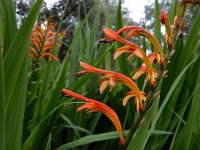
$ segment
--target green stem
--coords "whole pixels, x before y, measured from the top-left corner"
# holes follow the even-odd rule
[[[166,53],[165,59],[164,62],[164,66],[161,67],[159,71],[158,77],[156,79],[156,83],[157,83],[155,87],[151,89],[151,90],[148,94],[146,101],[146,106],[144,111],[140,113],[137,119],[133,124],[129,133],[126,138],[125,144],[122,149],[126,149],[130,142],[135,132],[138,127],[144,116],[148,110],[151,104],[153,97],[155,93],[158,89],[159,86],[161,82],[160,82],[163,77],[163,74],[167,67],[167,65],[171,55],[170,56],[171,52],[171,49],[168,49]]]

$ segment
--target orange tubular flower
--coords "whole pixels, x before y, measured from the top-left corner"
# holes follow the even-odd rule
[[[151,75],[147,68],[145,64],[143,63],[139,69],[137,69],[137,70],[133,77],[134,80],[138,79],[142,74],[146,73],[146,80],[150,80],[150,85],[153,86],[154,86],[156,81],[155,78],[157,78],[158,73],[156,69],[153,69],[152,73]],[[161,58],[159,54],[156,52],[151,53],[149,56],[148,56],[151,63],[151,64],[155,61],[162,63],[161,62],[163,63],[164,62],[160,61]],[[162,57],[163,58],[164,58],[164,54]]]
[[[79,99],[85,101],[85,104],[81,106],[76,110],[78,111],[82,111],[80,110],[86,109],[86,110],[88,113],[93,112],[100,112],[104,114],[111,120],[114,125],[116,129],[119,133],[120,137],[120,144],[125,144],[125,141],[123,136],[121,124],[117,115],[113,109],[102,103],[96,100],[90,99],[73,92],[69,90],[65,89],[62,90],[62,91],[66,96],[73,97],[77,99]]]
[[[131,42],[124,39],[120,36],[119,35],[119,34],[110,29],[106,28],[103,30],[106,35],[106,37],[107,35],[109,39],[118,41],[127,45],[129,46],[122,47],[118,52],[117,51],[115,55],[116,55],[115,57],[119,56],[121,52],[121,54],[124,52],[132,52],[143,60],[150,72],[154,69],[153,68],[150,62],[148,57],[143,50],[141,50],[139,46],[132,43]],[[137,50],[134,52],[132,51]]]
[[[146,54],[139,46],[128,41],[119,36],[119,33],[123,32],[127,30],[134,29],[140,29],[139,27],[133,26],[128,26],[127,28],[123,28],[120,30],[117,33],[109,29],[104,29],[104,33],[108,36],[109,39],[118,41],[123,43],[127,45],[127,46],[122,47],[117,50],[114,55],[114,59],[115,59],[123,53],[126,52],[131,53],[130,57],[128,57],[128,59],[134,55],[138,56],[140,58],[144,61],[146,69],[147,76],[150,76],[146,79],[150,79],[150,85],[153,86],[155,85],[155,77],[154,72],[155,72],[152,66],[152,63],[149,58]],[[159,64],[161,59],[162,60],[164,59],[162,59],[163,58],[159,59]],[[163,56],[162,53],[161,56]]]
[[[150,74],[145,64],[143,63],[141,67],[138,69],[137,70],[133,77],[134,80],[138,79],[142,74],[146,73],[146,78],[144,79],[149,80],[150,80],[150,86],[153,87],[155,87],[153,86],[157,83],[156,82],[155,78],[157,78],[158,73],[156,69],[153,70],[152,74]]]
[[[129,26],[122,28],[116,33],[121,34],[123,32],[130,30],[131,30],[130,32],[126,34],[126,38],[128,38],[134,36],[143,36],[149,40],[154,46],[155,47],[157,52],[160,54],[162,53],[161,51],[162,49],[157,39],[150,33],[146,30],[142,28],[135,26]]]
[[[142,104],[143,99],[145,101],[146,99],[144,95],[145,94],[141,92],[137,86],[133,81],[133,80],[126,76],[120,73],[115,72],[111,71],[104,70],[93,67],[85,63],[81,62],[80,63],[80,64],[85,70],[80,73],[85,73],[89,72],[93,73],[104,74],[106,75],[100,78],[105,80],[100,84],[100,92],[101,94],[108,85],[109,83],[111,86],[110,91],[112,90],[116,83],[117,82],[119,82],[127,86],[131,89],[131,93],[127,93],[127,94],[131,94],[131,97],[136,97],[135,102],[137,107],[138,106],[140,106],[140,108],[138,107],[137,108],[138,114],[140,109],[141,107],[142,109],[142,106],[138,104]],[[127,101],[125,103],[123,100],[123,105],[126,105]]]

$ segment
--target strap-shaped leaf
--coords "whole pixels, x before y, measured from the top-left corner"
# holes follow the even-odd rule
[[[7,53],[4,59],[4,63],[5,87],[5,91],[6,107],[7,110],[8,103],[11,101],[10,99],[16,84],[19,74],[20,71],[25,57],[28,57],[27,54],[28,49],[30,40],[31,33],[36,19],[38,15],[40,9],[41,3],[42,5],[43,0],[37,0],[33,7],[32,8],[28,16],[21,27],[11,44]]]

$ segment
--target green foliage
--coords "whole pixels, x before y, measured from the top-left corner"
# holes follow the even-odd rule
[[[183,18],[184,22],[189,22],[192,26],[186,26],[187,32],[183,34],[183,37],[177,37],[174,47],[175,53],[170,59],[170,63],[167,67],[167,77],[161,77],[160,84],[147,105],[147,109],[139,115],[135,109],[133,100],[129,101],[126,107],[123,107],[121,102],[127,91],[126,87],[117,84],[111,93],[106,89],[103,94],[99,94],[99,88],[100,84],[98,75],[87,74],[78,78],[73,75],[81,69],[79,62],[85,62],[97,68],[104,68],[117,71],[127,75],[131,77],[136,68],[141,65],[141,61],[134,57],[129,63],[125,54],[121,56],[115,63],[112,57],[115,50],[123,45],[119,43],[107,44],[98,43],[98,39],[105,38],[102,34],[102,25],[109,28],[113,26],[115,31],[123,27],[124,23],[123,13],[121,5],[121,0],[118,1],[115,14],[111,13],[109,9],[110,4],[105,0],[101,9],[100,0],[96,1],[90,10],[83,5],[77,5],[80,14],[84,11],[84,16],[78,16],[76,23],[71,25],[63,30],[63,36],[60,42],[67,47],[62,62],[39,60],[34,73],[34,78],[29,78],[33,71],[31,65],[31,58],[28,57],[31,33],[38,17],[43,0],[37,0],[33,5],[27,17],[18,30],[15,15],[15,11],[11,0],[0,0],[0,7],[0,111],[0,149],[3,150],[9,149],[16,150],[22,149],[27,150],[43,149],[47,150],[54,149],[60,150],[69,149],[104,149],[119,148],[118,143],[119,134],[114,128],[109,120],[99,113],[94,113],[76,112],[76,110],[82,103],[62,96],[61,91],[64,88],[70,89],[87,97],[96,99],[108,105],[116,111],[120,121],[123,125],[123,129],[125,138],[130,139],[130,144],[120,148],[125,149],[200,149],[199,141],[200,131],[199,121],[200,117],[200,103],[199,99],[200,95],[200,63],[199,52],[200,13],[194,11],[194,17],[187,19]],[[56,49],[57,40],[67,13],[71,8],[71,1],[67,1],[63,6],[64,10],[59,17],[59,22],[53,45],[52,52],[55,56],[59,54]],[[159,13],[162,6],[158,0],[155,0],[154,6],[155,24],[154,26],[155,36],[162,45],[164,45],[161,33],[161,27],[159,19]],[[169,14],[170,23],[173,23],[173,19],[176,14],[176,9],[179,2],[176,0],[171,3]],[[150,90],[147,85],[143,81],[144,77],[137,81],[138,87],[146,92]],[[71,42],[66,42],[67,35],[70,30],[74,30]],[[147,41],[143,40],[140,46],[146,50]],[[102,15],[105,21],[102,24]],[[167,51],[165,47],[162,50]],[[143,27],[147,26],[143,23]],[[141,43],[139,38],[138,43]],[[91,17],[93,21],[91,24]]]

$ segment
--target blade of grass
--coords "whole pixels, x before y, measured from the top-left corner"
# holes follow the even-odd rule
[[[63,145],[57,148],[56,150],[64,150],[76,147],[83,145],[89,144],[89,143],[101,141],[108,140],[112,140],[120,137],[119,136],[119,135],[117,131],[112,131],[114,132],[100,133],[102,134],[90,135],[86,136],[81,138],[77,140]],[[125,133],[125,135],[129,132],[127,131],[123,132]]]
[[[184,113],[185,111],[186,113],[186,109],[191,101],[195,93],[199,91],[200,87],[200,85],[197,86],[197,87],[191,95],[186,104],[182,109],[181,114],[180,112],[180,116],[178,116],[179,120],[178,124],[175,131],[175,135],[174,135],[170,146],[170,150],[171,150],[175,147],[177,138],[178,134],[179,136],[178,131],[179,131],[181,127],[181,123],[187,124],[186,123],[183,119],[182,120]],[[177,113],[176,117],[178,115]]]
[[[155,0],[154,4],[155,6],[154,12],[155,20],[155,36],[159,42],[160,44],[161,40],[161,30],[160,19],[159,18],[160,12],[158,0]]]
[[[197,93],[196,91],[192,100],[192,101],[189,112],[188,113],[187,121],[185,122],[187,122],[183,128],[181,133],[178,138],[177,136],[177,141],[175,145],[175,149],[181,149],[179,148],[189,149],[192,141],[193,129],[195,129],[198,124],[197,116],[200,112],[199,109],[200,105],[199,100],[200,94],[200,90],[198,89]],[[199,85],[200,83],[200,71],[198,77],[197,81],[197,85]],[[183,142],[184,144],[184,145],[182,144]]]
[[[48,138],[50,134],[49,129],[49,125],[48,128],[43,128],[47,126],[43,125],[47,123],[46,122],[50,117],[51,119],[53,115],[54,116],[59,109],[63,109],[62,108],[66,102],[64,102],[62,103],[56,107],[43,117],[41,121],[37,124],[30,135],[23,144],[22,146],[22,150],[34,150],[38,148],[39,149],[45,148],[45,147],[47,144],[47,142],[42,142],[45,141],[47,139],[48,142]],[[48,137],[37,137],[39,132],[45,132],[43,131],[49,131],[44,135]],[[45,143],[45,145],[41,145],[41,143]],[[56,120],[56,118],[53,119]]]
[[[129,66],[128,62],[126,58],[127,58],[127,55],[126,54],[122,54],[122,56],[120,56],[117,60],[117,62],[119,66],[120,72],[128,76],[130,75],[130,70],[128,66]],[[122,13],[121,0],[119,0],[118,3],[117,11],[116,22],[116,30],[118,30],[123,27],[122,20]],[[118,47],[122,47],[124,45],[120,43],[117,43],[117,46],[115,46],[115,50],[117,50]]]
[[[175,14],[176,16],[176,11],[178,3],[178,0],[173,0],[170,7],[169,16],[170,23],[172,24],[174,20]]]
[[[155,126],[161,114],[170,98],[177,86],[183,77],[184,77],[185,73],[190,66],[191,68],[191,65],[198,59],[195,59],[189,63],[181,72],[176,79],[169,90],[169,91],[160,107],[153,121],[151,126],[151,130],[155,130]],[[151,134],[148,134],[148,138],[150,135]]]
[[[51,145],[51,138],[52,140],[51,136],[52,136],[50,133],[47,143],[45,150],[52,150]]]
[[[4,86],[5,88],[4,79],[4,73],[3,62],[2,53],[0,50],[0,121],[1,119],[0,124],[0,149],[3,150],[5,149],[5,95]]]
[[[106,22],[106,26],[107,28],[111,28],[112,26],[111,27],[111,22],[110,17],[108,11],[108,5],[107,7],[108,3],[106,0],[104,0],[104,11]],[[111,57],[110,52],[106,55],[105,62],[105,69],[110,70],[111,68],[111,63],[110,60],[111,62],[110,57]],[[107,49],[107,46],[106,47]]]

